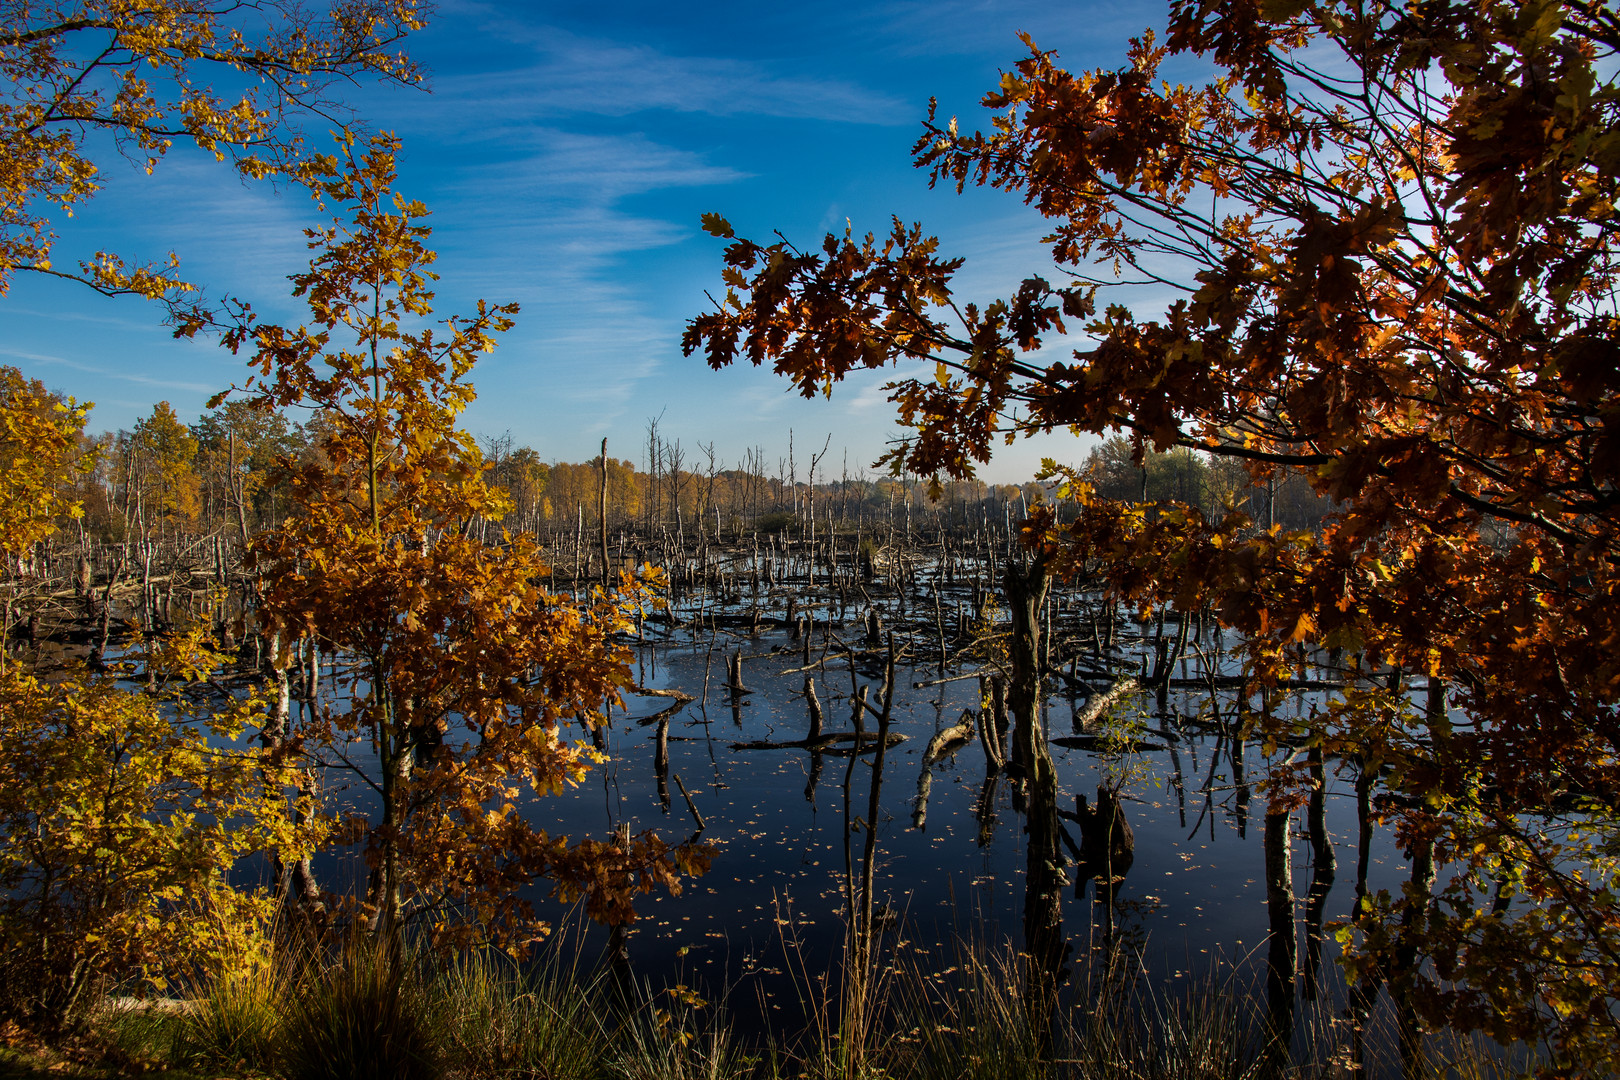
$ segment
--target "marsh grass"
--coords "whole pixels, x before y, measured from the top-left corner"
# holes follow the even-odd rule
[[[520,965],[494,951],[471,950],[440,957],[382,949],[362,940],[330,955],[244,968],[207,984],[186,1006],[127,1003],[100,1011],[98,1025],[116,1060],[138,1071],[167,1066],[178,1076],[284,1077],[288,1080],[445,1077],[469,1080],[1284,1080],[1333,1080],[1417,1075],[1454,1080],[1502,1080],[1529,1072],[1535,1061],[1479,1039],[1430,1037],[1420,1061],[1402,1069],[1387,1008],[1362,1033],[1365,1056],[1352,1054],[1351,1029],[1330,995],[1304,1009],[1289,1055],[1267,1054],[1264,1001],[1236,974],[1169,991],[1118,977],[1115,965],[1082,966],[1058,991],[1032,995],[1028,961],[1009,944],[960,943],[946,956],[910,951],[884,960],[857,1017],[846,1007],[845,972],[796,965],[795,976],[808,1019],[802,1030],[746,1041],[728,1024],[723,1000],[710,1004],[689,988],[617,983],[556,961]]]
[[[430,1080],[444,1072],[439,1032],[430,1023],[422,979],[404,951],[381,942],[359,939],[348,943],[331,962],[307,965],[302,975],[279,996],[283,1004],[278,1039],[280,1072],[290,1080]]]
[[[523,968],[498,952],[482,950],[455,954],[428,982],[425,989],[425,1016],[444,1053],[461,1075],[472,1078],[527,1077],[593,1077],[599,1073],[606,1045],[597,1011],[600,992],[594,980],[581,981],[573,970],[549,963]]]
[[[283,1014],[288,1005],[287,976],[273,964],[257,964],[225,972],[207,981],[183,1017],[175,1048],[186,1058],[203,1064],[268,1072],[278,1067]]]
[[[1117,987],[1087,986],[1085,979],[1055,995],[1034,988],[1026,960],[1008,947],[960,944],[949,967],[912,962],[895,982],[894,1020],[897,1027],[888,1056],[889,1074],[913,1080],[1045,1080],[1049,1077],[1148,1080],[1245,1080],[1262,1075],[1256,1041],[1248,1030],[1241,1000],[1217,987],[1178,1000]]]

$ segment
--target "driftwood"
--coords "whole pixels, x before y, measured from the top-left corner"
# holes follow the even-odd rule
[[[1126,677],[1117,681],[1108,689],[1092,696],[1083,709],[1076,713],[1074,720],[1074,731],[1082,732],[1097,720],[1110,707],[1119,700],[1147,689],[1145,685],[1134,677]]]
[[[937,733],[932,737],[927,745],[921,761],[926,769],[972,740],[975,732],[975,714],[970,710],[965,710],[960,721],[956,724]]]
[[[974,739],[977,718],[973,710],[964,710],[960,722],[935,734],[928,743],[922,757],[916,797],[914,801],[912,823],[914,828],[920,830],[925,829],[928,803],[932,782],[932,766]]]
[[[652,714],[637,719],[637,725],[649,726],[672,715],[688,704],[694,701],[694,697],[679,690],[651,689],[637,686],[630,688],[632,692],[640,696],[649,696],[673,699],[672,704]]]

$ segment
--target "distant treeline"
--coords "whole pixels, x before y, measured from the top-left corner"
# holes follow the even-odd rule
[[[663,437],[655,420],[632,457],[607,456],[606,515],[610,528],[655,532],[663,528],[691,538],[755,531],[822,531],[861,526],[902,531],[972,528],[992,521],[1002,527],[1021,518],[1030,502],[1053,497],[1049,487],[1032,480],[1021,485],[947,480],[934,487],[926,477],[877,475],[841,454],[835,467],[826,448],[810,454],[792,444],[774,458],[763,448],[749,449],[738,463],[725,463],[710,442],[691,449]],[[289,488],[302,468],[329,468],[318,448],[323,416],[303,423],[231,401],[186,425],[165,401],[131,429],[82,438],[86,449],[99,448],[91,471],[64,473],[63,485],[85,510],[76,526],[100,541],[219,531],[246,539],[280,521],[290,512]],[[1178,500],[1216,516],[1227,509],[1244,510],[1259,524],[1310,529],[1330,507],[1301,476],[1282,475],[1256,486],[1240,464],[1183,450],[1146,454],[1138,465],[1125,438],[1113,438],[1093,450],[1086,464],[1097,495],[1128,501]],[[601,494],[601,456],[580,463],[544,462],[536,451],[504,435],[479,441],[490,483],[508,493],[513,507],[498,523],[508,529],[542,533],[597,527]]]

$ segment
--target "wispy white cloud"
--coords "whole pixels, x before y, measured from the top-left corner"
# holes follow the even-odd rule
[[[839,79],[817,78],[776,70],[784,65],[742,59],[674,55],[646,45],[581,37],[553,27],[502,25],[510,36],[527,35],[538,57],[534,65],[495,72],[436,78],[435,94],[455,115],[465,116],[467,107],[479,109],[479,115],[518,118],[576,113],[618,117],[651,110],[726,116],[749,115],[887,125],[912,123],[914,107],[899,98]]]
[[[80,362],[54,355],[37,353],[0,347],[0,355],[39,365],[64,367],[70,370],[131,383],[187,393],[212,393],[219,389],[217,385],[162,379]]]
[[[505,159],[461,167],[441,191],[461,204],[493,207],[530,216],[578,205],[608,206],[631,196],[675,188],[731,184],[750,175],[729,166],[712,164],[702,154],[661,144],[640,133],[604,134],[570,132],[548,127],[532,127],[504,139]]]

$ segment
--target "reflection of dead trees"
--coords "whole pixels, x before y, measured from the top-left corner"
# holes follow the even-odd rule
[[[1081,836],[1079,872],[1086,877],[1111,879],[1125,876],[1134,861],[1134,831],[1124,813],[1122,803],[1109,787],[1098,785],[1095,806],[1090,805],[1084,795],[1076,795],[1077,811],[1070,817],[1078,825]]]
[[[879,714],[879,710],[868,702],[869,686],[854,687],[851,698],[851,732],[827,733],[824,729],[823,710],[815,689],[813,676],[806,674],[803,691],[808,713],[808,731],[805,738],[792,740],[756,740],[729,744],[732,750],[780,749],[807,749],[812,751],[812,768],[819,774],[821,753],[860,755],[905,742],[906,735],[888,731],[887,722],[880,725],[881,731],[876,733],[866,731],[865,718],[867,713]],[[884,710],[892,708],[892,686],[884,684]],[[814,777],[805,794],[813,803]],[[851,657],[851,680],[855,682],[853,657]],[[734,666],[740,670],[740,655]],[[891,668],[894,662],[892,656],[888,662]]]
[[[1076,812],[1062,815],[1077,824],[1081,838],[1076,875],[1077,895],[1083,894],[1085,883],[1093,882],[1095,907],[1101,919],[1105,947],[1112,947],[1114,935],[1114,902],[1118,891],[1134,862],[1134,833],[1124,813],[1123,806],[1114,791],[1105,786],[1098,786],[1095,806],[1089,805],[1084,795],[1076,795]]]
[[[992,771],[986,777],[982,784],[980,793],[974,805],[974,814],[978,827],[976,840],[979,847],[986,847],[993,838],[997,820],[995,806],[1000,777],[999,773]]]
[[[1372,837],[1372,789],[1378,772],[1360,760],[1355,784],[1358,831],[1358,853],[1355,884],[1355,911],[1358,917],[1365,912],[1369,896],[1367,883]],[[1363,977],[1349,987],[1349,1009],[1351,1020],[1351,1065],[1360,1074],[1365,1063],[1365,1034],[1378,993],[1378,981]]]
[[[861,714],[869,708],[877,715],[876,749],[864,825],[865,834],[858,878],[851,843],[856,824],[851,818],[851,788],[856,758],[852,754],[844,782],[844,836],[846,908],[850,915],[846,954],[847,966],[840,1034],[851,1073],[858,1076],[876,1017],[874,983],[877,972],[873,946],[874,932],[893,921],[886,917],[879,922],[874,917],[873,886],[885,751],[891,740],[890,726],[894,696],[896,652],[892,634],[889,639],[880,709],[868,705],[866,687],[857,695],[856,736],[865,734]]]
[[[1055,775],[1047,758],[1046,767],[1033,769],[1027,783],[1028,803],[1026,822],[1028,836],[1023,923],[1027,968],[1024,982],[1026,1014],[1035,1030],[1043,1058],[1051,1053],[1053,1020],[1058,988],[1067,975],[1065,964],[1069,949],[1063,932],[1061,891],[1066,882],[1066,863],[1060,848],[1061,831],[1057,804]]]
[[[1051,581],[1044,560],[1038,558],[1026,565],[1009,559],[1002,578],[1009,616],[1007,703],[1013,720],[1009,771],[1024,781],[1026,794],[1026,826],[1029,839],[1024,910],[1024,935],[1029,968],[1025,982],[1026,1012],[1041,1039],[1043,1056],[1050,1052],[1052,1019],[1057,987],[1063,977],[1066,946],[1062,930],[1061,889],[1065,881],[1065,861],[1061,851],[1056,778],[1041,717],[1043,656],[1041,619]]]
[[[1297,959],[1297,946],[1295,924],[1295,899],[1292,882],[1290,816],[1286,808],[1273,804],[1265,815],[1263,841],[1269,930],[1267,976],[1267,1039],[1265,1055],[1269,1071],[1276,1073],[1289,1057],[1294,1026]]]
[[[927,812],[932,782],[932,767],[926,763],[921,766],[918,779],[916,795],[913,802],[912,828],[921,831],[926,829]]]
[[[1306,952],[1303,993],[1306,1000],[1314,1001],[1318,999],[1323,942],[1323,923],[1327,897],[1333,885],[1336,867],[1336,855],[1326,827],[1325,808],[1326,781],[1321,746],[1315,743],[1307,752],[1313,786],[1307,809],[1307,826],[1313,854],[1313,874],[1306,901]]]
[[[669,718],[666,714],[659,720],[656,734],[655,753],[655,773],[658,796],[662,810],[666,815],[670,812],[671,800],[668,785],[668,738]]]
[[[1396,1003],[1403,1080],[1414,1080],[1427,1074],[1423,1044],[1423,1030],[1415,998],[1424,959],[1421,943],[1427,933],[1436,875],[1432,834],[1420,826],[1412,830],[1412,839],[1407,853],[1411,863],[1410,879],[1404,890],[1397,941],[1387,976],[1389,990]]]

